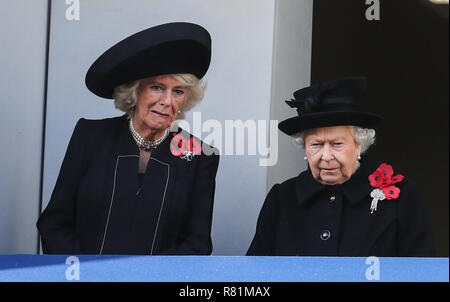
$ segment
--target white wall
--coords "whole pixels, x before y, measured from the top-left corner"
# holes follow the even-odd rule
[[[0,51],[0,84],[2,93],[0,99],[2,114],[0,121],[0,253],[36,253],[37,242],[36,218],[39,212],[39,199],[44,93],[47,10],[47,0],[16,0],[14,1],[2,1],[2,6],[0,10],[0,36],[2,40]]]
[[[208,84],[208,89],[203,102],[192,110],[200,112],[203,121],[213,119],[224,125],[226,120],[259,120],[280,119],[293,115],[285,109],[284,98],[290,98],[293,91],[309,81],[310,44],[312,9],[312,0],[232,0],[222,1],[200,0],[107,0],[80,1],[80,20],[66,20],[66,11],[69,6],[63,1],[52,1],[45,153],[44,151],[43,208],[48,203],[67,145],[76,122],[80,117],[91,118],[103,118],[123,114],[114,109],[112,101],[100,99],[89,92],[84,83],[85,74],[90,65],[103,51],[130,34],[161,23],[176,21],[186,21],[201,24],[212,34],[213,52],[211,67],[205,77]],[[254,234],[256,219],[267,191],[274,182],[278,182],[299,172],[288,156],[296,160],[299,156],[282,141],[287,139],[280,133],[279,164],[271,168],[259,166],[260,155],[225,155],[223,150],[218,173],[212,232],[215,255],[244,255]],[[15,189],[4,193],[9,197],[14,196],[15,200],[6,203],[3,199],[3,178],[11,173],[1,172],[2,199],[1,204],[5,218],[2,222],[2,229],[13,228],[15,233],[4,231],[11,239],[23,242],[26,236],[36,236],[35,224],[37,213],[40,160],[34,160],[34,166],[27,165],[30,171],[19,170],[9,179]],[[37,108],[30,108],[29,113],[37,123],[28,126],[26,130],[28,136],[35,136],[42,119],[43,92],[31,94],[40,97]],[[36,39],[45,47],[45,8],[43,17],[38,17],[44,28],[33,26],[34,30],[39,32]],[[41,141],[32,141],[33,156],[40,159]],[[18,157],[17,149],[12,146],[7,149],[6,155]],[[25,204],[30,209],[14,212],[15,205]],[[12,170],[13,162],[1,160],[1,164]],[[45,59],[45,54],[33,51],[32,57]],[[14,253],[23,250],[13,247],[0,252]],[[193,125],[193,111],[186,115],[186,120]],[[39,80],[33,79],[33,85],[43,84],[42,75]],[[10,132],[2,132],[1,138],[11,138]],[[10,121],[17,121],[18,114],[10,117]],[[210,132],[194,133],[204,137]],[[23,229],[25,222],[30,225],[28,230]],[[7,240],[1,237],[0,247]],[[37,245],[35,239],[29,252]],[[17,29],[22,30],[24,26],[21,22]],[[0,71],[2,79],[8,75]],[[38,73],[39,68],[34,68],[33,72]],[[222,146],[227,143],[223,137]],[[28,50],[24,54],[30,56]]]
[[[276,2],[274,53],[273,61],[272,82],[272,89],[270,109],[270,119],[281,121],[297,115],[297,111],[286,104],[284,100],[292,100],[294,91],[310,85],[311,64],[312,26],[312,20],[313,0],[283,0]],[[307,164],[303,158],[305,154],[304,150],[293,144],[292,138],[280,131],[278,143],[279,148],[278,153],[279,157],[277,165],[272,166],[268,168],[267,189],[269,190],[276,183],[280,183],[292,177],[294,177],[307,168]]]

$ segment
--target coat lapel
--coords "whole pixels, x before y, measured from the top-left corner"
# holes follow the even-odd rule
[[[170,152],[170,144],[172,135],[170,134],[152,153],[148,163],[141,190],[137,196],[138,210],[139,215],[134,231],[141,240],[144,238],[145,244],[142,248],[143,253],[151,255],[158,252],[158,235],[160,235],[162,230],[162,225],[166,215],[164,215],[171,199],[174,185],[174,181],[176,174],[174,159]]]
[[[128,120],[124,117],[118,131],[116,148],[117,152],[112,169],[113,180],[107,220],[100,252],[102,254],[153,254],[157,249],[157,239],[163,214],[171,194],[175,175],[174,162],[175,158],[170,152],[171,133],[151,154],[141,188],[139,188],[138,174],[139,158],[139,151],[128,128]]]
[[[108,212],[102,242],[100,249],[100,254],[125,254],[133,249],[133,240],[129,235],[131,231],[131,226],[128,222],[134,219],[133,215],[136,204],[132,197],[138,191],[138,182],[137,175],[139,160],[139,151],[130,134],[127,126],[128,120],[123,115],[117,126],[114,130],[116,134],[116,139],[113,148],[112,156],[110,164],[110,177],[111,181],[110,192],[110,197],[107,204]]]

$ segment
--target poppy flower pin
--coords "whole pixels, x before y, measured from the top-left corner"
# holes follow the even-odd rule
[[[201,145],[197,140],[192,137],[188,140],[183,135],[174,133],[173,136],[170,147],[171,149],[171,153],[175,156],[179,157],[188,161],[189,163],[195,157],[193,156],[200,154],[202,150]]]
[[[382,163],[376,170],[375,172],[368,176],[371,186],[376,188],[369,194],[373,199],[370,208],[371,214],[377,210],[378,201],[381,201],[385,199],[394,199],[398,198],[400,193],[400,189],[394,185],[394,184],[403,180],[404,176],[400,174],[393,176],[394,172],[392,166]]]

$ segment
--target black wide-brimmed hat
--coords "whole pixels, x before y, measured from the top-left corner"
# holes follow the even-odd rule
[[[278,128],[287,135],[293,135],[299,132],[310,129],[333,126],[350,125],[359,126],[365,128],[377,128],[381,123],[382,117],[376,114],[360,111],[360,104],[366,88],[366,77],[348,77],[310,86],[299,90],[294,93],[294,99],[286,102],[290,107],[297,109],[298,116],[287,119],[279,123]]]
[[[211,37],[206,29],[196,24],[181,22],[163,24],[149,28],[134,34],[117,43],[101,55],[92,65],[86,75],[85,82],[89,90],[98,96],[105,98],[112,98],[113,91],[116,86],[137,80],[154,76],[178,73],[187,73],[194,74],[200,79],[205,75],[209,67],[211,59]]]

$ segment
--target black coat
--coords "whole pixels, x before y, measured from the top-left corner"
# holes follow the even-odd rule
[[[44,253],[58,254],[209,254],[213,251],[210,237],[216,172],[218,168],[219,155],[196,155],[190,162],[172,154],[170,148],[172,132],[152,153],[140,188],[138,178],[139,150],[129,131],[126,116],[99,120],[79,120],[72,135],[50,202],[39,218],[37,225],[41,235]]]
[[[325,186],[316,181],[309,170],[303,172],[297,177],[288,180],[281,184],[274,185],[268,194],[258,218],[256,234],[246,255],[336,256],[371,256],[388,257],[411,256],[434,256],[434,246],[431,232],[425,213],[421,194],[415,184],[406,178],[395,184],[401,191],[397,199],[379,201],[377,210],[371,214],[370,207],[372,200],[369,193],[375,188],[370,185],[368,176],[374,172],[378,166],[364,161],[361,166],[349,180],[341,185]]]

